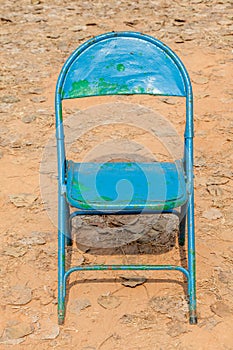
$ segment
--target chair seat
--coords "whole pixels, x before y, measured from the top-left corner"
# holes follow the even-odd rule
[[[70,205],[80,209],[104,211],[115,210],[113,211],[132,210],[136,211],[149,210],[154,210],[158,211],[167,210],[183,205],[187,199],[187,189],[183,167],[181,161],[177,161],[174,163],[160,162],[148,163],[76,163],[72,161],[68,161],[67,178],[67,199]]]

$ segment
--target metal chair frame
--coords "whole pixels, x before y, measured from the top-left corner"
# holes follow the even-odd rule
[[[65,306],[67,278],[75,271],[106,270],[174,270],[182,272],[187,279],[188,285],[189,309],[189,320],[191,324],[197,324],[196,307],[195,266],[195,240],[194,217],[194,197],[193,174],[193,96],[191,83],[187,72],[182,62],[174,52],[160,41],[150,36],[134,32],[113,32],[98,36],[84,43],[74,51],[65,63],[58,78],[55,97],[56,128],[57,148],[58,174],[58,320],[59,324],[63,324],[65,315]],[[72,245],[71,226],[72,219],[77,215],[94,215],[103,214],[112,215],[137,214],[142,211],[135,208],[117,211],[106,208],[106,210],[86,209],[79,209],[70,214],[70,204],[67,199],[67,161],[65,153],[65,148],[62,109],[62,100],[69,98],[76,98],[95,95],[134,94],[145,93],[153,95],[160,95],[181,96],[186,98],[186,122],[184,136],[184,152],[183,163],[187,187],[187,201],[181,207],[180,212],[175,209],[163,210],[162,213],[176,214],[180,218],[179,231],[179,245],[185,245],[186,225],[187,227],[188,263],[187,269],[181,266],[165,265],[110,265],[76,266],[65,270],[66,250],[66,246]],[[173,94],[171,89],[168,85],[162,91],[135,89],[135,86],[128,91],[121,88],[117,91],[110,89],[109,94],[106,89],[101,92],[84,90],[79,93],[78,88],[72,93],[68,93],[69,79],[71,79],[73,73],[72,68],[77,66],[80,56],[86,52],[89,48],[94,46],[98,49],[98,45],[104,45],[112,40],[121,40],[128,39],[129,47],[132,38],[132,43],[140,41],[140,45],[145,42],[145,51],[147,47],[154,47],[158,52],[163,54],[164,59],[168,58],[176,68],[183,85],[182,92]],[[141,212],[147,214],[156,214],[162,212],[148,208]]]

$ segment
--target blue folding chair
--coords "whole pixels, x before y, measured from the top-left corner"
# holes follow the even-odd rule
[[[189,319],[191,324],[197,324],[196,307],[195,272],[194,202],[193,185],[193,97],[190,79],[184,66],[175,53],[161,42],[150,36],[135,32],[112,32],[92,38],[83,44],[74,51],[65,63],[59,76],[56,89],[56,128],[58,167],[58,318],[59,324],[63,324],[65,315],[65,303],[67,278],[73,271],[102,270],[174,270],[182,272],[186,276],[188,283],[189,309]],[[65,151],[62,109],[62,100],[92,96],[109,95],[133,95],[136,94],[146,94],[158,96],[177,96],[186,98],[186,123],[184,137],[184,154],[183,159],[173,162],[131,163],[77,163],[66,159]],[[128,214],[141,214],[149,214],[167,213],[177,214],[180,219],[179,230],[179,244],[184,246],[185,242],[186,221],[187,221],[188,253],[188,267],[168,265],[109,265],[77,266],[65,270],[66,246],[72,245],[71,226],[72,218],[77,215]],[[120,194],[116,192],[116,184],[122,180],[130,181],[134,189],[133,196],[123,189]],[[70,215],[70,207],[78,208]]]

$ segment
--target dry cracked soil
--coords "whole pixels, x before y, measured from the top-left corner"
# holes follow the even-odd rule
[[[113,1],[1,0],[1,23],[0,170],[0,207],[1,215],[0,278],[0,349],[24,349],[137,350],[167,350],[171,349],[228,350],[233,349],[232,323],[233,319],[233,204],[232,200],[233,182],[232,55],[233,7],[232,1],[204,0]],[[146,33],[160,39],[177,53],[189,71],[194,90],[195,112],[195,187],[198,326],[189,325],[187,319],[186,283],[181,275],[175,272],[80,272],[70,276],[66,318],[63,326],[57,326],[57,281],[56,174],[54,148],[54,93],[57,76],[67,57],[79,44],[99,33],[132,30]],[[135,155],[140,158],[150,155],[159,160],[169,157],[153,133],[153,125],[149,121],[152,114],[165,116],[166,124],[169,120],[176,130],[178,142],[182,136],[184,125],[184,108],[182,100],[138,95],[136,97],[124,96],[81,99],[64,104],[65,115],[71,124],[78,120],[77,137],[71,140],[68,150],[76,159],[114,154],[117,159]],[[98,217],[74,220],[75,243],[68,253],[68,264],[138,263],[186,264],[186,249],[179,249],[177,243],[177,223],[175,218],[141,216],[137,217]],[[163,130],[159,122],[154,127]],[[103,117],[111,122],[104,124]],[[126,116],[119,120],[119,113]]]

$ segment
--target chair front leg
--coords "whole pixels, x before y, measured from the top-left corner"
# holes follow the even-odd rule
[[[196,324],[197,322],[196,305],[196,269],[195,246],[195,237],[194,214],[194,198],[193,193],[192,193],[189,198],[188,211],[187,219],[188,229],[188,264],[189,276],[188,287],[189,301],[189,305],[190,319],[189,317],[190,324]]]

